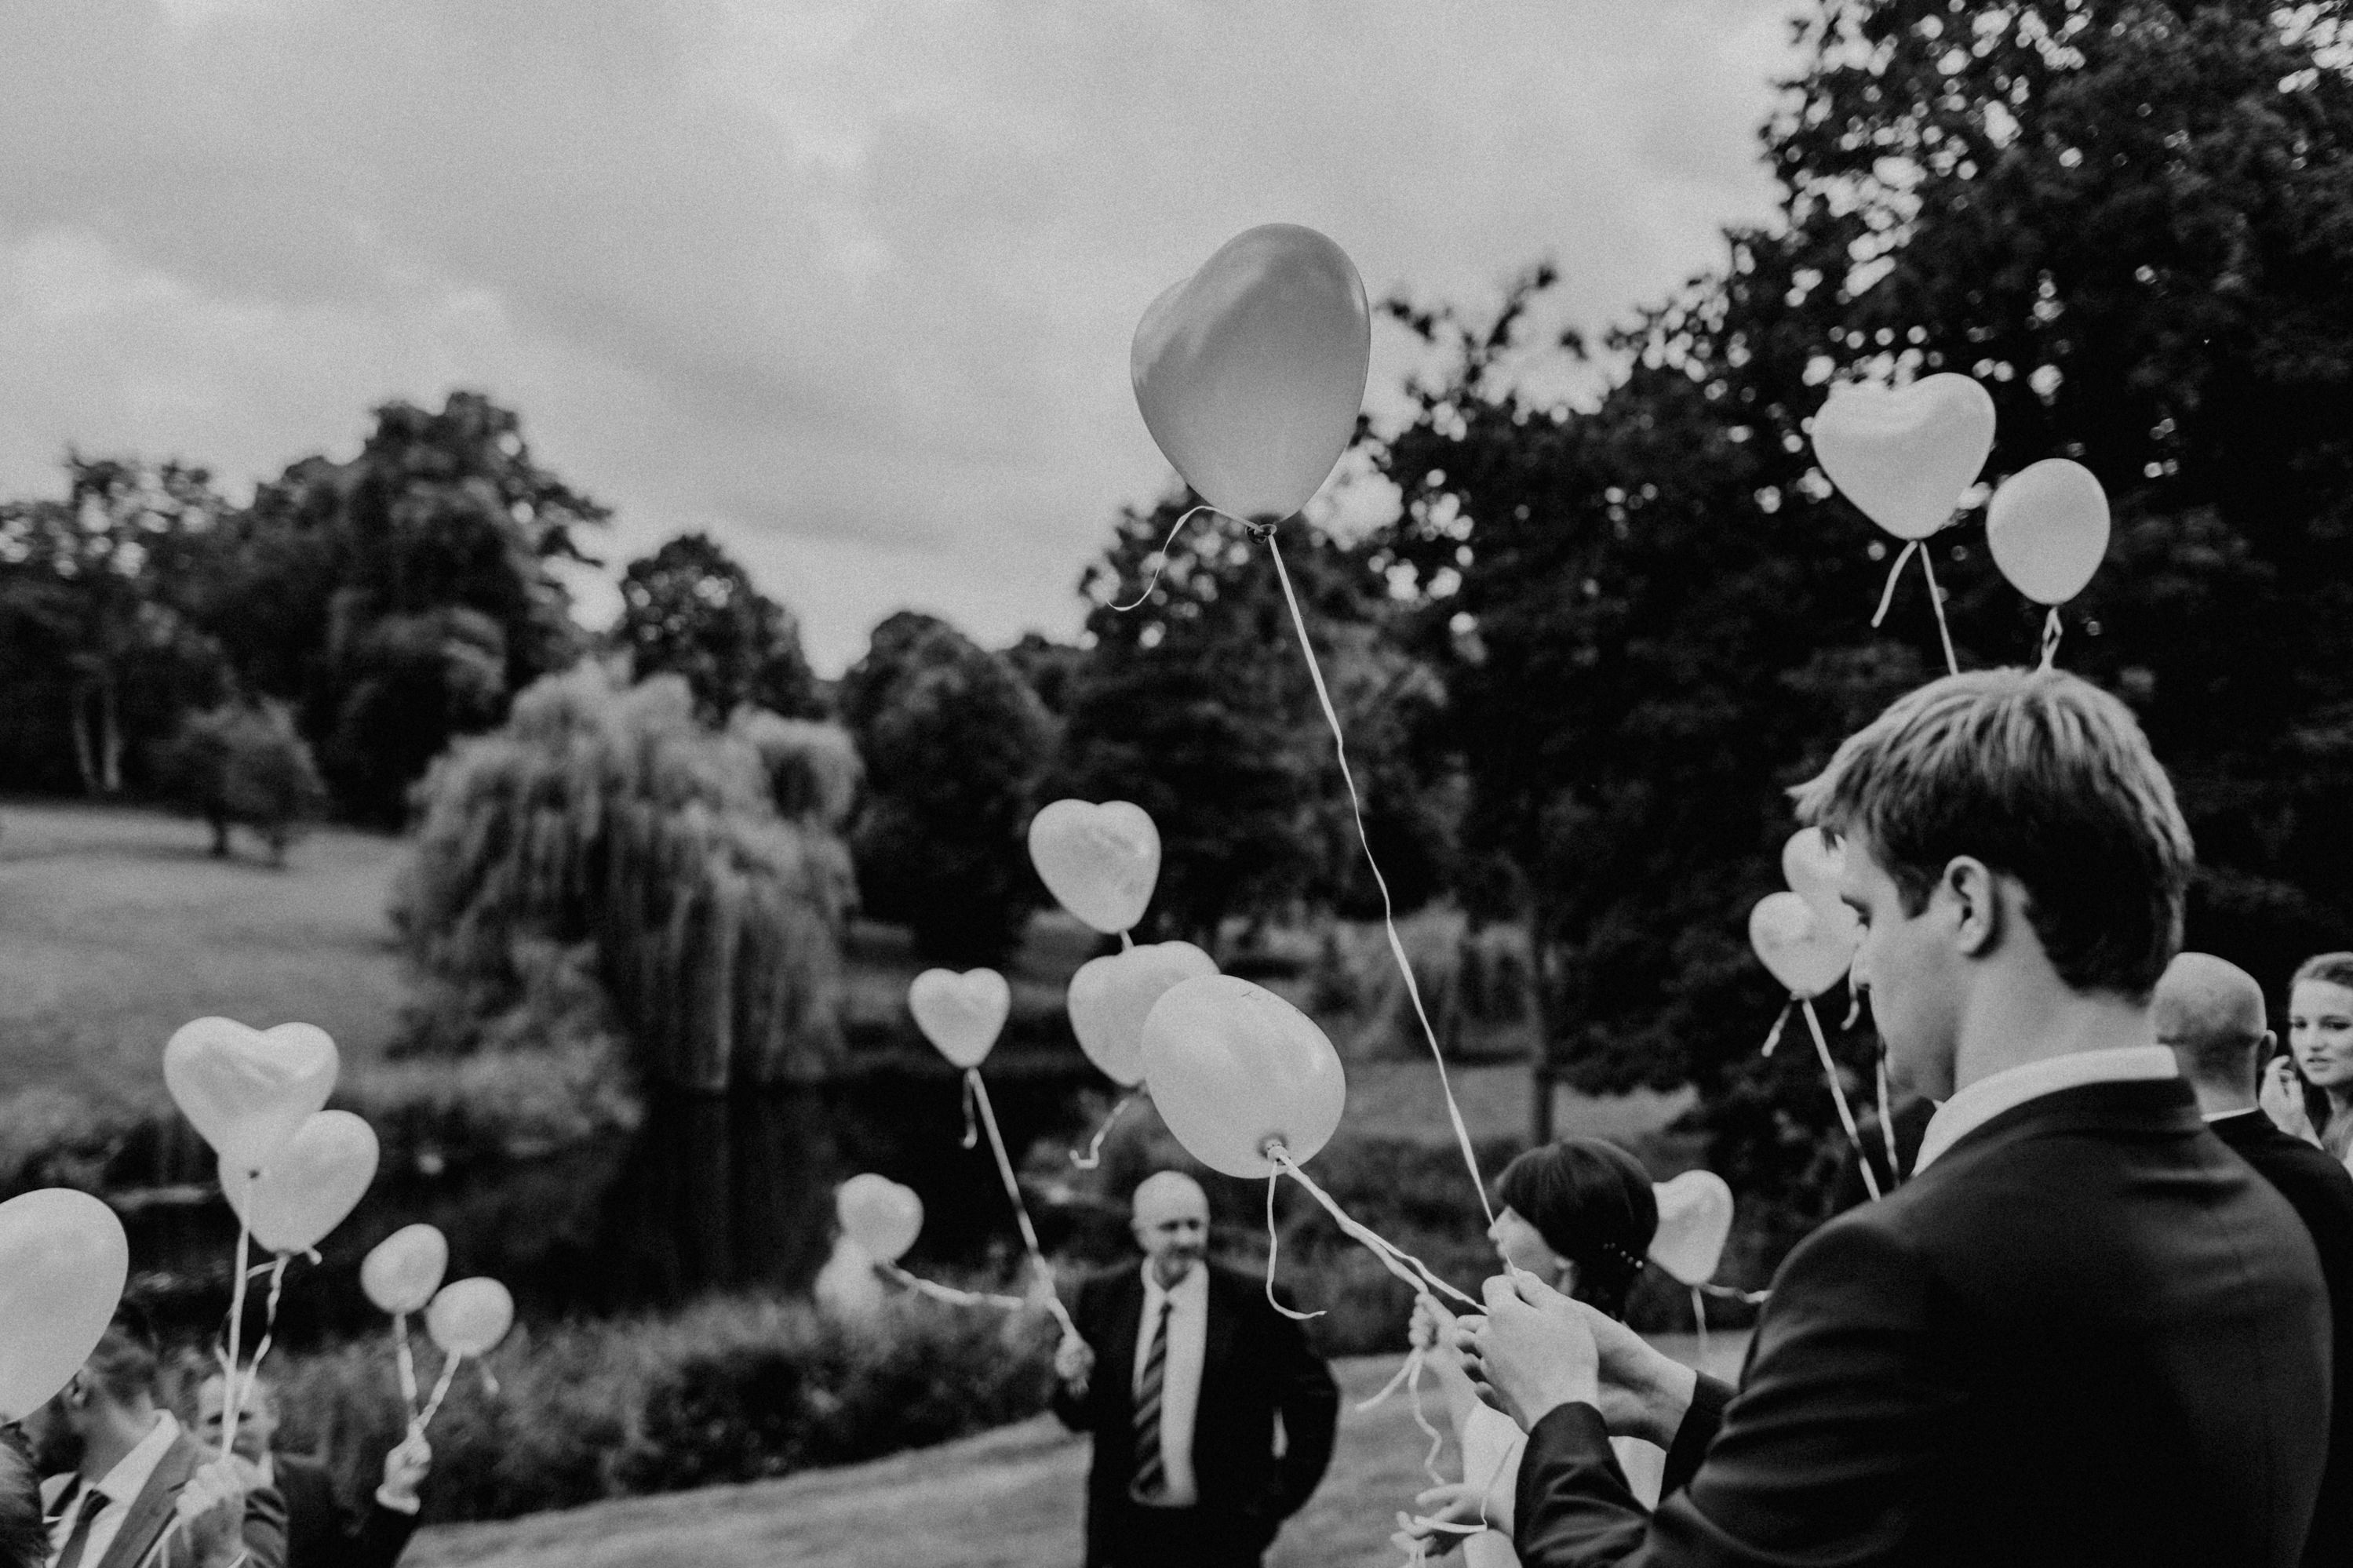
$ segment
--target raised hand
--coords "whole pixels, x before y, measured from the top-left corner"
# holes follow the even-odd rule
[[[196,1568],[229,1568],[244,1556],[242,1531],[247,1487],[238,1461],[216,1459],[194,1470],[175,1499],[176,1526],[187,1542]]]
[[[1082,1338],[1074,1335],[1065,1337],[1057,1347],[1054,1359],[1056,1375],[1074,1393],[1083,1393],[1090,1379],[1095,1358],[1093,1351]]]
[[[2274,1125],[2282,1131],[2316,1145],[2322,1142],[2306,1111],[2300,1077],[2296,1074],[2292,1059],[2284,1053],[2268,1064],[2261,1078],[2259,1103]]]
[[[419,1488],[429,1474],[432,1461],[432,1449],[421,1433],[412,1432],[404,1441],[386,1453],[383,1468],[382,1493],[401,1506],[410,1506],[417,1503]]]

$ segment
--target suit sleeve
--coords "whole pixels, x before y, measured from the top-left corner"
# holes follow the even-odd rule
[[[287,1568],[287,1510],[283,1498],[276,1486],[265,1484],[247,1492],[241,1537],[247,1554],[247,1568]]]
[[[1096,1351],[1098,1361],[1084,1396],[1073,1395],[1060,1377],[1056,1377],[1050,1397],[1050,1407],[1066,1427],[1082,1433],[1093,1429],[1092,1407],[1102,1372],[1100,1338],[1095,1304],[1098,1294],[1096,1279],[1082,1280],[1072,1310],[1073,1321],[1091,1348]]]
[[[1533,1429],[1518,1482],[1515,1545],[1525,1567],[1730,1568],[1749,1564],[1792,1568],[1883,1560],[1901,1544],[1928,1479],[1941,1433],[1964,1396],[1938,1353],[1922,1268],[1883,1226],[1833,1222],[1794,1251],[1777,1283],[1743,1389],[1721,1408],[1721,1425],[1680,1491],[1666,1493],[1656,1515],[1644,1514],[1615,1462],[1598,1411],[1575,1404],[1551,1411]],[[1715,1416],[1704,1387],[1687,1419],[1696,1438]],[[1673,1449],[1691,1466],[1694,1447],[1680,1430]]]
[[[1300,1323],[1269,1309],[1263,1312],[1271,1337],[1270,1364],[1285,1436],[1285,1448],[1280,1463],[1278,1509],[1285,1519],[1305,1504],[1324,1477],[1334,1452],[1339,1401],[1337,1386],[1324,1361],[1314,1353]]]
[[[384,1506],[372,1498],[344,1534],[349,1546],[346,1560],[354,1568],[393,1568],[417,1528],[419,1516]]]

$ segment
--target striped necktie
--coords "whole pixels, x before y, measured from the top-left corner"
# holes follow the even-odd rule
[[[1154,1320],[1145,1362],[1137,1381],[1132,1426],[1135,1476],[1129,1493],[1135,1501],[1158,1502],[1166,1493],[1167,1485],[1162,1452],[1161,1420],[1168,1319],[1174,1303],[1164,1296],[1158,1314]]]
[[[90,1487],[82,1494],[72,1528],[64,1543],[55,1568],[79,1568],[86,1552],[89,1538],[97,1515],[104,1509],[109,1500],[106,1494],[94,1487]]]

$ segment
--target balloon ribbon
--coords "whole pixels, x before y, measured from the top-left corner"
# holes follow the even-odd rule
[[[1880,1122],[1890,1167],[1890,1183],[1901,1182],[1901,1171],[1891,1110],[1886,1050],[1883,1041],[1875,1061],[1876,1090]]]
[[[411,1422],[410,1434],[411,1437],[422,1436],[439,1409],[450,1388],[459,1364],[463,1359],[463,1352],[449,1352],[445,1354],[439,1374],[423,1411]]]
[[[2042,639],[2040,668],[2046,670],[2052,668],[2056,652],[2063,633],[2063,625],[2058,607],[2054,605],[2048,609]]]
[[[1137,1097],[1139,1090],[1130,1087],[1120,1096],[1095,1131],[1084,1153],[1073,1148],[1070,1152],[1071,1163],[1078,1169],[1092,1171],[1100,1166],[1103,1145],[1114,1124]]]
[[[1794,993],[1778,1014],[1761,1047],[1760,1055],[1767,1058],[1773,1054],[1780,1040],[1792,1010],[1799,1001]]]
[[[414,1360],[406,1322],[406,1313],[396,1313],[393,1314],[393,1330],[396,1344],[396,1365],[405,1408],[413,1422],[417,1413],[418,1394]]]
[[[929,1299],[957,1306],[987,1306],[1010,1310],[1021,1310],[1031,1304],[1029,1299],[1015,1295],[965,1290],[942,1285],[913,1275],[894,1263],[874,1260],[874,1268],[882,1277],[902,1287]]]
[[[1799,1005],[1810,1027],[1841,1125],[1856,1152],[1863,1181],[1871,1197],[1875,1200],[1883,1195],[1844,1093],[1842,1085],[1810,999],[1799,998]]]
[[[1328,1213],[1344,1232],[1366,1247],[1394,1275],[1419,1294],[1434,1290],[1452,1297],[1479,1312],[1484,1305],[1434,1274],[1420,1261],[1346,1215],[1332,1198],[1307,1175],[1279,1141],[1270,1141],[1263,1153],[1273,1168],[1269,1176],[1268,1226],[1271,1245],[1267,1291],[1269,1302],[1294,1321],[1306,1321],[1322,1313],[1302,1313],[1283,1307],[1273,1298],[1274,1252],[1274,1184],[1278,1175],[1288,1174]]]
[[[1029,1258],[1044,1288],[1044,1303],[1060,1324],[1066,1336],[1078,1337],[1074,1323],[1054,1290],[1051,1271],[1044,1258],[993,1111],[984,1080],[976,1068],[966,1068],[966,1079],[971,1100],[977,1105],[981,1121],[986,1130],[1003,1184],[1011,1203]]]
[[[1149,582],[1142,593],[1134,599],[1125,604],[1116,604],[1110,606],[1114,612],[1123,614],[1132,611],[1145,603],[1156,590],[1166,563],[1168,552],[1181,531],[1193,517],[1203,511],[1216,512],[1218,509],[1203,502],[1188,510],[1178,518],[1158,552]]]
[[[240,1415],[242,1390],[238,1372],[241,1357],[241,1325],[246,1299],[250,1228],[248,1216],[252,1200],[250,1188],[253,1178],[248,1176],[248,1204],[239,1212],[239,1227],[235,1254],[235,1274],[227,1329],[227,1342],[224,1382],[220,1458],[228,1457]]]
[[[1921,540],[1907,540],[1892,564],[1878,608],[1869,624],[1875,628],[1881,626],[1888,613],[1898,577],[1905,563],[1916,553],[1926,579],[1948,672],[1957,675],[1958,668],[1942,602],[1942,595],[1936,585],[1929,551]]]

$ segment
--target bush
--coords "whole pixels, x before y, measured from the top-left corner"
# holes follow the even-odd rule
[[[273,864],[282,864],[286,850],[305,824],[322,814],[328,796],[311,752],[283,705],[265,700],[258,704],[233,702],[187,716],[174,738],[160,750],[155,763],[165,794],[189,814],[205,819],[213,828],[213,855],[227,856],[231,826],[245,826],[264,840]]]

